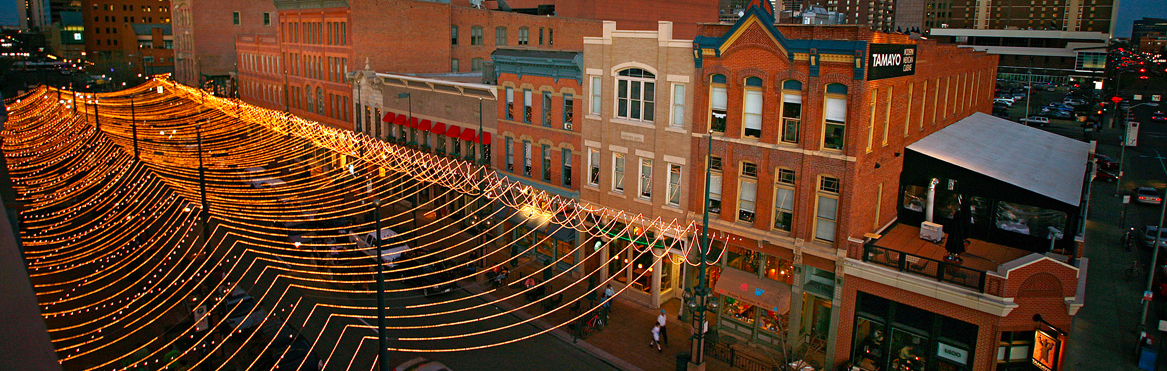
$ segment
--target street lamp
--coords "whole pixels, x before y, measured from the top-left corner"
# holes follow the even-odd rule
[[[406,98],[408,103],[408,120],[406,121],[406,125],[412,125],[412,108],[411,93],[407,92],[397,93],[397,98]],[[415,145],[417,137],[416,128],[411,128],[410,133],[410,143]],[[404,127],[403,130],[403,136],[404,134]]]
[[[687,290],[684,295],[689,306],[694,316],[693,327],[694,332],[691,352],[691,364],[700,369],[704,369],[703,357],[705,334],[708,329],[708,324],[706,320],[706,312],[715,312],[719,305],[716,300],[711,300],[712,289],[708,285],[708,279],[706,275],[707,265],[707,255],[710,250],[709,230],[710,185],[711,179],[710,174],[712,156],[707,156],[705,182],[705,197],[704,201],[702,233],[699,247],[700,251],[700,260],[698,274],[698,285],[693,288],[691,293]],[[712,130],[709,130],[707,139],[708,143],[707,152],[712,153]]]
[[[1120,156],[1119,169],[1116,179],[1116,196],[1120,194],[1122,185],[1123,169],[1123,163],[1125,160],[1125,148],[1127,147],[1128,133],[1125,122],[1122,129],[1122,135]],[[1131,110],[1136,107],[1141,106],[1147,106],[1154,107],[1158,106],[1158,103],[1152,102],[1147,102],[1145,103],[1141,103],[1133,106],[1129,106],[1126,110],[1127,116],[1129,116]],[[1116,110],[1116,115],[1118,111]]]
[[[384,294],[385,290],[384,269],[385,262],[381,247],[382,243],[379,210],[381,202],[380,198],[375,198],[372,203],[375,222],[375,232],[376,253],[378,257],[377,272],[377,286],[378,326],[379,350],[378,365],[380,371],[388,371],[388,360],[389,356],[387,347],[385,299]]]
[[[200,189],[202,208],[201,212],[203,228],[202,230],[204,238],[208,236],[208,224],[209,208],[207,200],[207,196],[205,174],[206,169],[203,162],[202,147],[201,124],[196,124],[197,151],[199,167],[198,168]]]

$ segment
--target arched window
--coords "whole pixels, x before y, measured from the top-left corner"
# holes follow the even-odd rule
[[[845,84],[833,83],[826,86],[824,117],[824,133],[822,146],[826,149],[843,150],[847,117],[847,88]]]
[[[710,130],[721,133],[725,133],[726,128],[727,106],[726,77],[723,75],[715,74],[710,77]]]
[[[316,113],[322,115],[324,114],[324,102],[322,88],[317,86],[316,91]]]
[[[749,77],[745,79],[744,101],[743,106],[743,137],[751,137],[755,139],[760,139],[761,134],[763,106],[762,79],[757,77]]]
[[[802,99],[801,96],[802,84],[796,80],[787,80],[783,82],[781,95],[782,99],[781,114],[782,126],[781,141],[788,143],[798,143],[799,139],[800,123]]]
[[[654,117],[655,109],[655,75],[640,68],[630,68],[619,71],[616,78],[617,93],[616,98],[616,116],[620,118],[639,121],[652,122]]]
[[[314,105],[312,89],[311,87],[306,85],[304,88],[305,94],[305,103],[304,110],[311,112],[313,109]]]

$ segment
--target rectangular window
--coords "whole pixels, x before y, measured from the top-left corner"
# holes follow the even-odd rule
[[[828,149],[843,150],[847,112],[847,99],[844,97],[827,97],[826,102],[825,129],[823,147]]]
[[[792,229],[795,171],[787,169],[779,169],[776,184],[775,201],[774,210],[775,208],[773,228],[780,231],[790,232]]]
[[[456,25],[451,25],[451,45],[457,45],[458,43],[458,26]]]
[[[553,45],[554,43],[554,36],[553,29],[549,28],[548,29],[548,45]]]
[[[551,150],[549,145],[541,145],[542,159],[542,178],[544,182],[551,182]]]
[[[507,86],[506,91],[506,108],[505,117],[509,120],[513,120],[514,97],[514,93],[513,88]]]
[[[506,31],[507,31],[505,27],[496,27],[496,46],[505,46],[507,43],[507,36]]]
[[[921,98],[921,107],[919,121],[919,130],[923,131],[924,127],[925,109],[927,101],[928,83],[926,79],[923,83]]]
[[[601,90],[602,82],[601,77],[593,76],[591,79],[591,87],[590,91],[591,95],[591,105],[590,110],[591,114],[596,116],[600,115],[601,111]]]
[[[532,91],[524,89],[523,104],[523,122],[528,123],[532,123]]]
[[[722,198],[722,172],[721,159],[718,157],[714,157],[710,156],[710,167],[709,198],[709,213],[719,214],[721,210]]]
[[[837,178],[822,176],[820,178],[819,191],[817,197],[815,232],[815,238],[819,240],[831,242],[835,240],[836,225],[839,185],[839,182]]]
[[[742,162],[739,192],[739,207],[738,220],[751,223],[755,220],[756,212],[757,169],[757,165],[750,162]]]
[[[613,159],[614,163],[613,170],[613,190],[621,192],[624,190],[623,182],[625,171],[625,155],[621,153],[613,153]]]
[[[672,115],[671,126],[677,128],[684,128],[685,89],[685,85],[681,84],[673,84],[672,111]]]
[[[763,106],[762,91],[758,89],[747,89],[745,92],[745,98],[743,110],[743,124],[744,128],[743,137],[752,137],[756,139],[760,138],[762,125],[762,116]]]
[[[711,130],[715,132],[725,133],[726,128],[727,106],[727,92],[725,86],[713,86],[711,89],[711,114],[710,116]]]
[[[652,122],[655,111],[654,105],[655,89],[655,83],[646,81],[622,78],[617,78],[617,111],[616,116],[621,118],[640,121],[645,121]]]
[[[263,23],[266,27],[267,26],[271,24],[271,17],[269,12],[264,12],[263,15]]]
[[[457,59],[451,59],[451,71],[456,73],[457,72],[459,71],[459,60]]]
[[[651,199],[652,191],[652,174],[653,160],[642,158],[640,166],[640,174],[638,188],[640,198]]]
[[[543,45],[544,43],[544,28],[540,27],[542,28],[539,28],[539,45]]]
[[[564,187],[571,188],[572,182],[572,154],[571,150],[567,149],[562,149],[562,184]]]
[[[799,137],[801,109],[802,102],[801,97],[801,93],[796,91],[787,91],[782,94],[783,101],[782,106],[782,141],[788,143],[798,143]]]
[[[238,12],[233,12],[233,24],[236,25],[240,25],[240,13]]]
[[[563,101],[563,130],[572,130],[573,126],[574,118],[574,102],[572,94],[564,94]]]
[[[910,83],[905,108],[904,114],[903,133],[904,137],[908,137],[909,132],[910,122],[913,101],[914,89],[914,83]]]
[[[890,127],[891,111],[891,107],[893,98],[894,86],[889,86],[887,92],[887,96],[885,105],[884,124],[882,142],[882,146],[887,146]]]
[[[482,71],[483,67],[483,59],[481,58],[473,58],[472,61],[472,67],[471,71],[473,72],[477,72]]]
[[[518,40],[518,45],[528,45],[529,31],[530,30],[526,27],[522,27],[519,29]]]
[[[877,101],[878,92],[877,90],[873,90],[870,96],[869,111],[869,116],[868,135],[866,148],[866,152],[870,153],[873,149],[873,144],[875,125],[876,112],[875,109]]]
[[[532,167],[532,144],[528,141],[523,141],[523,175],[527,177],[531,177]]]
[[[513,139],[508,136],[505,140],[505,148],[506,170],[513,173],[514,168]],[[439,137],[441,146],[440,149],[444,151],[444,138]]]
[[[552,99],[551,92],[543,92],[542,99],[542,119],[544,127],[551,127],[552,121],[551,115],[551,111]]]
[[[479,26],[473,26],[472,29],[471,41],[471,45],[475,45],[479,46],[483,45],[483,28]]]
[[[682,170],[681,165],[677,164],[669,164],[667,196],[666,203],[672,206],[680,206],[680,190]]]
[[[589,174],[588,181],[590,185],[594,186],[598,186],[600,177],[600,152],[598,149],[588,148],[589,156]]]

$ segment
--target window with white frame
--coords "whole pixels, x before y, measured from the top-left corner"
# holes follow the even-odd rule
[[[831,242],[835,240],[837,214],[839,187],[840,187],[838,178],[826,176],[819,177],[819,184],[817,197],[815,231],[815,238],[819,240]]]
[[[773,229],[788,232],[792,231],[793,213],[794,189],[796,178],[796,173],[792,170],[779,168],[777,174],[777,178],[775,184],[774,209],[774,216]]]
[[[673,84],[672,111],[672,115],[671,126],[675,128],[683,128],[684,126],[685,90],[685,85],[681,84]]]
[[[847,87],[842,84],[833,83],[828,85],[826,91],[824,125],[823,147],[827,149],[839,150],[843,150],[845,136],[847,113]]]
[[[757,77],[748,77],[745,82],[743,113],[743,137],[751,137],[757,139],[761,137],[763,104],[762,83],[762,79]]]
[[[743,162],[741,168],[741,175],[739,179],[739,191],[738,220],[752,223],[755,219],[756,214],[757,182],[758,168],[756,164],[749,162]]]
[[[513,173],[514,168],[513,139],[507,136],[505,139],[506,165],[506,170]],[[444,138],[439,138],[440,143],[440,147],[444,152]]]
[[[726,78],[724,75],[716,74],[711,76],[710,105],[710,130],[720,133],[725,133],[726,128],[727,108],[727,101]]]
[[[590,113],[597,116],[601,114],[601,100],[602,78],[598,76],[593,76],[591,79],[591,88],[590,90],[591,96]]]
[[[613,190],[622,192],[624,189],[623,183],[625,171],[625,155],[621,153],[613,153],[613,159],[614,163],[613,170]]]
[[[632,120],[652,122],[654,114],[655,90],[655,75],[642,69],[636,68],[629,68],[619,72],[616,78],[617,90],[616,102],[617,106],[616,117]]]
[[[600,177],[600,152],[598,149],[590,148],[588,149],[589,155],[589,169],[588,184],[594,186],[598,186]]]
[[[529,30],[528,27],[521,27],[520,29],[519,27],[518,40],[518,45],[528,45]]]
[[[506,119],[510,119],[513,120],[514,96],[514,90],[510,87],[506,87],[506,111],[505,115]]]
[[[799,139],[802,98],[801,96],[802,84],[796,80],[788,80],[783,82],[782,99],[781,127],[782,131],[781,137],[781,141],[787,143],[798,143]]]
[[[523,163],[524,167],[523,171],[523,175],[527,177],[531,177],[532,165],[532,144],[528,141],[523,141]]]
[[[496,27],[495,32],[496,42],[496,46],[505,46],[507,43],[507,31],[506,27]]]
[[[709,198],[709,213],[720,214],[722,202],[722,162],[720,157],[711,156],[709,161],[710,165]]]
[[[651,199],[652,193],[652,174],[653,160],[649,159],[641,158],[640,165],[640,173],[638,186],[639,196],[646,199]]]
[[[681,165],[677,164],[669,164],[668,184],[666,204],[673,206],[680,206],[680,190],[682,170]]]

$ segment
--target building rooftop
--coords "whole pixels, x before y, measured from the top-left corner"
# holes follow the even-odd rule
[[[931,36],[961,36],[984,37],[1025,38],[1054,39],[1095,40],[1099,42],[1108,42],[1110,35],[1102,32],[1080,31],[1044,30],[1020,29],[968,29],[946,28],[933,28],[929,31]]]
[[[945,241],[933,242],[920,238],[920,227],[897,223],[870,244],[876,246],[909,254],[904,260],[917,270],[934,272],[937,268],[929,265],[936,265],[949,254],[945,247]],[[1028,255],[1033,252],[976,239],[968,238],[970,243],[967,250],[959,256],[963,258],[962,267],[982,271],[997,271],[1001,265]],[[894,254],[877,254],[875,258],[878,263],[880,258],[885,261],[899,258]],[[892,261],[887,263],[896,264]]]
[[[152,29],[158,28],[162,29],[162,35],[172,35],[172,29],[171,24],[131,24],[132,29],[136,35],[149,35],[152,33]]]
[[[942,161],[961,167],[1073,206],[1079,206],[1090,148],[1089,144],[978,112],[922,139],[906,148]]]

